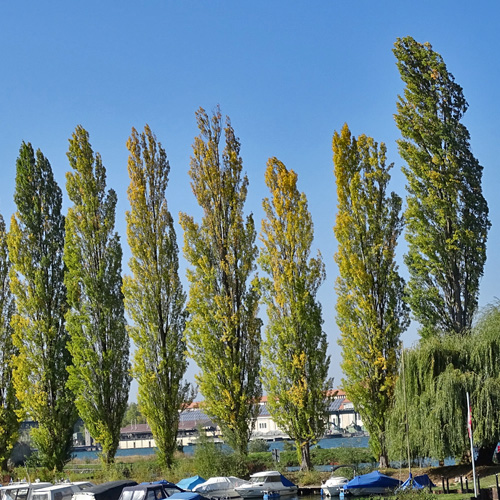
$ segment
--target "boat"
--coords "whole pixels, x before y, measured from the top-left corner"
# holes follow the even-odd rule
[[[176,484],[181,490],[188,491],[192,491],[194,487],[206,481],[205,479],[198,475],[197,475],[186,478],[183,479],[177,483]]]
[[[110,481],[94,486],[73,494],[72,500],[118,500],[124,488],[130,486],[136,486],[138,482],[131,480],[117,480],[115,481]]]
[[[31,496],[31,500],[66,500],[71,499],[73,494],[95,485],[85,481],[77,483],[65,482],[50,486],[34,490]]]
[[[49,482],[41,482],[37,479],[34,483],[24,481],[16,482],[12,482],[6,486],[0,487],[0,499],[3,500],[17,500],[15,499],[31,500],[32,495],[33,491],[51,486],[53,484]]]
[[[243,498],[258,498],[270,493],[277,493],[281,496],[297,494],[297,486],[290,481],[277,471],[263,471],[251,475],[249,484],[235,488],[236,493]]]
[[[138,485],[125,487],[122,491],[118,500],[135,500],[166,499],[169,495],[165,490],[162,484],[158,483],[143,483]]]
[[[209,498],[217,497],[218,498],[235,498],[240,495],[235,490],[235,488],[249,484],[248,481],[232,476],[225,477],[224,475],[219,477],[213,477],[202,483],[195,486],[192,490],[194,492]]]
[[[350,481],[341,489],[344,494],[350,494],[354,496],[362,496],[379,495],[393,492],[398,487],[403,483],[399,480],[380,473],[379,471],[375,471],[368,474],[357,476]]]
[[[321,486],[322,490],[322,494],[326,496],[338,496],[340,492],[344,485],[345,485],[349,482],[348,478],[341,476],[332,476],[324,482]]]
[[[421,490],[427,487],[432,491],[432,487],[436,486],[427,474],[425,474],[413,477],[410,472],[408,479],[398,488],[398,492],[400,490],[414,489],[412,490]]]
[[[169,500],[208,500],[203,496],[195,492],[191,491],[184,491],[182,492],[178,492],[173,494],[169,496]]]

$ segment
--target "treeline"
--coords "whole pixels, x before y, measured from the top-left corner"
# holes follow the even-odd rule
[[[128,141],[129,209],[126,214],[131,274],[122,278],[122,247],[115,229],[116,193],[106,185],[106,170],[100,155],[92,150],[88,132],[78,125],[69,142],[66,190],[72,206],[62,215],[62,193],[42,152],[23,142],[16,165],[15,212],[8,233],[2,218],[0,225],[0,437],[0,461],[4,469],[22,417],[30,416],[40,424],[31,434],[43,465],[60,471],[70,454],[72,428],[78,414],[101,447],[103,463],[113,462],[132,375],[138,382],[138,404],[153,432],[161,465],[172,466],[180,413],[194,398],[194,389],[184,381],[188,355],[199,365],[196,379],[207,412],[220,427],[226,441],[240,457],[245,454],[262,393],[267,394],[269,412],[295,442],[302,469],[311,467],[310,445],[324,434],[332,386],[328,373],[330,361],[317,292],[326,275],[321,253],[311,256],[314,227],[305,194],[298,189],[298,176],[275,157],[268,160],[265,181],[271,195],[262,201],[265,215],[260,231],[261,249],[256,245],[257,231],[252,215],[245,215],[248,180],[243,171],[240,144],[228,117],[224,119],[218,107],[210,116],[202,108],[195,114],[200,134],[194,139],[190,170],[192,191],[203,213],[200,222],[186,212],[181,214],[189,291],[185,294],[179,275],[179,248],[166,194],[170,169],[165,150],[147,124],[142,132],[133,129]],[[338,209],[334,231],[338,242],[337,319],[341,334],[343,386],[370,432],[372,453],[386,466],[392,437],[397,435],[400,402],[403,389],[397,375],[401,356],[400,335],[408,327],[410,310],[421,326],[422,342],[414,351],[419,353],[433,342],[439,352],[454,339],[463,347],[470,336],[486,254],[488,209],[481,190],[482,168],[470,152],[468,131],[460,121],[467,108],[462,90],[432,47],[407,37],[396,41],[394,52],[405,87],[395,119],[402,135],[399,145],[408,183],[405,212],[401,196],[387,192],[392,164],[387,165],[385,145],[363,135],[353,138],[347,124],[333,136],[334,169],[337,185]],[[428,403],[414,409],[414,419],[431,418],[441,374],[433,362],[411,372],[412,396]],[[413,451],[439,457],[457,449],[445,446],[451,435],[443,431],[426,449],[419,440],[412,442]],[[396,244],[405,227],[408,249],[405,259],[411,279],[405,284],[395,262]],[[496,386],[485,371],[483,385],[491,391],[472,394],[472,402],[487,401],[491,412],[500,408]],[[457,382],[450,396],[457,420],[464,386]],[[472,369],[465,352],[454,372],[457,381]],[[497,423],[485,425],[482,444],[487,445],[498,435]],[[268,319],[262,341],[258,304],[265,303]],[[448,373],[451,358],[444,356],[439,365]],[[129,362],[129,339],[137,349]],[[126,326],[125,313],[133,320]]]

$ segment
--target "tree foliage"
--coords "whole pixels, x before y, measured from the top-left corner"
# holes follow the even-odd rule
[[[316,258],[310,258],[314,229],[305,194],[297,190],[297,174],[275,158],[271,158],[267,163],[266,182],[273,198],[264,198],[263,205],[266,217],[263,221],[261,238],[264,245],[259,260],[262,268],[269,276],[261,280],[264,290],[264,301],[267,306],[268,322],[266,329],[266,338],[261,348],[263,363],[262,370],[263,384],[268,396],[268,408],[275,421],[296,443],[302,469],[309,469],[311,465],[309,447],[323,435],[328,418],[327,413],[329,402],[328,394],[333,382],[328,377],[330,358],[327,354],[327,338],[322,328],[323,324],[321,306],[316,298],[318,289],[325,277],[324,265],[319,251]]]
[[[334,231],[339,245],[335,258],[339,268],[339,276],[336,281],[337,301],[337,323],[341,332],[339,344],[342,348],[342,368],[346,378],[342,380],[343,388],[359,413],[370,434],[370,445],[374,454],[379,457],[381,466],[387,466],[387,448],[385,439],[386,423],[386,413],[391,404],[396,380],[399,354],[400,335],[408,326],[408,312],[403,300],[404,282],[399,275],[395,259],[397,240],[402,231],[401,198],[394,193],[386,194],[392,165],[386,165],[386,148],[383,143],[379,146],[373,139],[363,135],[353,138],[346,123],[339,135],[336,131],[333,138],[334,168],[337,186],[338,211]]]
[[[124,281],[125,306],[135,326],[129,327],[129,333],[136,347],[132,373],[138,381],[138,401],[142,412],[147,419],[154,436],[160,461],[167,467],[171,466],[174,452],[177,447],[177,434],[180,412],[192,399],[189,385],[182,380],[187,367],[186,348],[183,338],[186,316],[184,305],[186,300],[178,273],[178,249],[173,220],[168,208],[165,196],[170,168],[165,151],[147,125],[140,135],[134,128],[127,144],[130,153],[128,163],[130,182],[128,193],[131,209],[126,215],[128,240],[132,255],[129,266],[134,276],[127,276]]]
[[[227,117],[224,129],[219,108],[210,118],[201,107],[196,117],[201,134],[195,138],[190,171],[192,190],[203,212],[202,224],[197,224],[192,216],[181,214],[181,224],[184,230],[184,253],[191,266],[187,273],[190,284],[188,307],[190,315],[186,331],[190,353],[201,370],[196,379],[205,400],[204,407],[221,428],[225,438],[237,453],[246,454],[248,441],[258,409],[257,404],[261,395],[259,376],[260,358],[259,354],[261,321],[258,317],[258,293],[249,281],[254,270],[257,251],[255,240],[256,234],[252,215],[244,219],[243,209],[247,194],[248,180],[242,173],[242,160],[240,156],[240,144]],[[225,149],[220,154],[219,145],[223,131],[225,138]]]
[[[0,213],[0,470],[6,470],[7,460],[18,435],[20,420],[18,416],[19,402],[16,396],[13,381],[13,358],[17,353],[13,340],[13,330],[11,324],[11,319],[15,311],[14,297],[11,292],[9,275],[11,266],[7,243],[6,225]]]
[[[394,51],[401,77],[406,85],[403,96],[399,97],[395,119],[403,137],[398,143],[401,156],[409,166],[403,170],[407,178],[406,238],[408,242],[408,254],[404,257],[410,273],[408,300],[415,318],[421,325],[420,335],[425,336],[441,333],[465,333],[469,331],[473,316],[477,308],[479,285],[485,263],[487,233],[490,226],[487,204],[483,196],[481,187],[482,167],[470,151],[470,136],[466,127],[460,122],[468,106],[461,88],[448,71],[442,57],[434,51],[429,43],[421,44],[410,37],[396,40]]]
[[[500,302],[485,308],[470,335],[464,337],[459,333],[422,339],[416,347],[405,351],[404,360],[405,377],[399,377],[395,393],[395,402],[390,421],[391,454],[396,461],[407,454],[401,450],[401,444],[406,442],[403,424],[408,419],[411,457],[429,457],[442,460],[452,455],[460,460],[469,455],[470,446],[467,428],[467,415],[466,392],[470,392],[474,445],[480,448],[479,462],[490,462],[500,433],[500,423],[498,417],[500,410]]]
[[[18,351],[14,363],[14,382],[17,396],[25,412],[39,424],[30,432],[42,464],[50,469],[62,470],[66,461],[70,458],[73,429],[77,416],[72,395],[66,385],[71,358],[67,348],[68,336],[65,326],[64,314],[67,310],[66,291],[64,280],[65,269],[63,261],[65,230],[65,220],[62,214],[62,193],[54,178],[50,164],[39,149],[35,154],[31,144],[23,143],[17,160],[15,200],[17,211],[12,217],[8,243],[11,262],[11,287],[16,300],[16,312],[12,319],[14,343]]]
[[[70,308],[66,316],[68,329],[71,339],[69,346],[75,364],[70,369],[69,382],[76,396],[76,403],[79,413],[91,435],[102,447],[101,459],[106,463],[112,462],[118,446],[121,422],[126,408],[130,383],[129,366],[129,341],[125,326],[121,270],[122,252],[118,235],[114,230],[117,197],[113,190],[106,191],[106,172],[99,154],[94,155],[86,129],[78,125],[69,142],[68,158],[73,171],[67,173],[67,193],[74,206],[69,208],[66,223],[65,263],[68,269],[65,278]]]
[[[134,402],[128,404],[122,423],[122,427],[124,427],[133,424],[144,424],[148,422],[141,412],[138,404]]]

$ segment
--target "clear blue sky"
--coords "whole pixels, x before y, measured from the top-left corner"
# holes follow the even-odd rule
[[[392,188],[404,196],[404,180],[395,142],[399,135],[393,119],[396,97],[403,89],[391,49],[396,38],[410,35],[422,42],[429,41],[462,86],[470,107],[463,121],[470,130],[472,151],[484,167],[483,186],[489,205],[492,224],[488,242],[488,258],[481,286],[480,304],[485,306],[499,296],[500,260],[500,199],[499,147],[500,109],[498,96],[500,33],[498,26],[500,4],[494,1],[474,2],[450,0],[412,2],[284,1],[151,0],[91,1],[3,2],[0,11],[0,211],[8,223],[14,208],[15,163],[22,140],[40,148],[50,161],[59,185],[65,190],[68,139],[78,123],[89,131],[94,151],[100,151],[108,173],[108,186],[118,193],[117,227],[124,247],[124,271],[130,254],[126,243],[125,212],[128,207],[126,192],[128,183],[126,142],[132,126],[140,130],[147,122],[166,149],[172,170],[167,197],[175,220],[179,211],[199,214],[189,183],[188,171],[193,139],[197,132],[194,113],[201,106],[210,111],[219,103],[223,113],[229,115],[242,144],[241,152],[250,183],[247,210],[253,212],[260,228],[262,197],[267,196],[264,174],[267,159],[274,155],[299,174],[299,188],[306,192],[315,225],[315,244],[323,254],[328,277],[320,293],[332,359],[331,374],[340,383],[338,332],[334,316],[336,266],[332,258],[337,248],[333,233],[336,205],[331,146],[332,133],[347,122],[355,135],[365,133],[388,145],[388,160],[394,163]],[[403,336],[406,346],[417,339],[415,325]],[[182,230],[177,224],[179,244],[182,248]]]

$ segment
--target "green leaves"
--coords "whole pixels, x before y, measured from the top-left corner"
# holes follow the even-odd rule
[[[267,163],[266,182],[273,198],[262,200],[266,217],[262,223],[261,239],[264,245],[258,261],[269,277],[260,280],[269,319],[261,351],[263,360],[262,373],[263,384],[268,396],[267,406],[277,424],[295,440],[302,468],[310,469],[309,445],[323,435],[327,419],[328,395],[332,382],[328,377],[330,357],[326,355],[327,345],[326,335],[322,329],[321,305],[316,300],[316,292],[326,276],[320,252],[315,258],[310,258],[314,229],[305,194],[298,191],[296,173],[287,170],[284,164],[275,158],[271,158]]]
[[[67,192],[74,205],[68,209],[64,261],[68,270],[65,277],[70,308],[66,316],[67,328],[71,338],[69,346],[74,364],[69,370],[69,383],[76,396],[76,403],[79,413],[93,437],[102,447],[102,460],[107,463],[113,461],[118,444],[121,423],[126,407],[130,382],[129,367],[129,341],[125,326],[121,270],[122,252],[118,235],[114,232],[115,210],[117,199],[114,190],[106,191],[106,173],[99,154],[92,151],[87,132],[79,125],[70,140],[68,158],[73,171],[67,173]]]
[[[387,451],[385,439],[385,414],[390,406],[397,375],[400,335],[408,326],[408,312],[403,299],[403,279],[399,276],[395,258],[397,240],[402,231],[401,198],[394,193],[386,194],[392,165],[386,166],[386,149],[383,143],[379,146],[373,139],[363,135],[353,138],[346,123],[340,134],[335,132],[333,139],[334,164],[337,189],[338,211],[334,231],[339,245],[335,258],[339,268],[339,276],[336,281],[337,301],[337,323],[341,332],[339,344],[342,348],[342,368],[346,377],[342,382],[345,391],[361,416],[371,436],[370,443],[373,452],[380,458],[381,466],[387,461]]]
[[[470,447],[467,431],[467,415],[466,392],[470,392],[475,446],[487,449],[493,447],[498,440],[500,426],[497,416],[500,410],[500,307],[498,303],[488,307],[483,313],[469,335],[450,334],[422,339],[417,347],[405,351],[404,362],[405,377],[400,377],[396,387],[394,408],[391,412],[390,419],[391,454],[396,460],[401,456],[402,430],[401,424],[405,422],[405,408],[407,408],[411,453],[412,457],[425,456],[442,459],[452,456],[461,460],[468,455]],[[491,460],[492,452],[486,459]]]
[[[2,470],[6,470],[7,460],[18,435],[20,420],[17,413],[20,406],[15,394],[13,378],[13,360],[18,351],[13,344],[12,329],[10,322],[15,310],[14,298],[11,292],[9,276],[11,265],[9,258],[6,229],[3,217],[0,214],[0,466]]]
[[[404,257],[411,276],[408,285],[408,301],[415,319],[421,324],[420,332],[423,337],[444,333],[456,333],[465,334],[470,330],[472,318],[477,308],[479,285],[486,258],[486,241],[489,228],[488,208],[481,189],[482,168],[470,151],[469,132],[460,121],[467,109],[462,89],[455,81],[440,55],[434,52],[430,44],[421,44],[409,37],[396,40],[394,51],[401,77],[406,85],[403,96],[399,96],[395,119],[403,137],[398,143],[400,154],[409,166],[403,170],[407,178],[406,238],[408,242],[408,254]]]
[[[164,466],[170,467],[177,444],[177,433],[180,411],[193,400],[189,384],[182,381],[187,367],[186,348],[183,338],[186,318],[184,294],[178,273],[178,249],[173,221],[167,206],[165,195],[170,168],[165,151],[147,125],[140,135],[134,128],[127,144],[129,151],[128,169],[130,180],[128,193],[131,209],[126,215],[128,240],[132,255],[129,265],[133,275],[125,278],[123,288],[126,308],[134,323],[129,329],[129,333],[136,347],[132,372],[139,384],[138,397],[140,407],[152,430],[160,460]]]
[[[13,361],[16,392],[21,403],[23,411],[38,421],[38,429],[31,433],[43,464],[50,469],[61,470],[69,457],[72,443],[73,424],[76,420],[76,412],[71,394],[66,385],[71,358],[67,348],[68,336],[65,326],[64,315],[68,308],[64,283],[63,253],[65,233],[61,191],[54,179],[50,164],[39,149],[35,154],[31,144],[22,143],[16,166],[16,189],[14,197],[18,210],[12,218],[8,242],[12,264],[11,275],[11,287],[16,299],[17,312],[12,316],[13,339],[17,352]]]
[[[243,210],[247,194],[248,178],[242,175],[242,160],[239,155],[240,144],[227,117],[224,128],[219,108],[210,118],[202,108],[196,114],[200,134],[194,141],[190,173],[193,192],[203,212],[202,224],[198,224],[187,214],[180,214],[180,221],[184,231],[184,254],[191,266],[187,273],[190,284],[188,310],[190,315],[186,330],[189,352],[201,370],[196,379],[205,400],[205,409],[217,422],[229,444],[240,454],[246,454],[248,441],[258,409],[258,403],[261,393],[259,377],[260,356],[259,351],[261,322],[258,316],[258,292],[249,282],[255,267],[257,249],[254,243],[256,235],[252,215],[244,219]],[[219,152],[219,144],[223,134],[225,141],[224,151]]]

